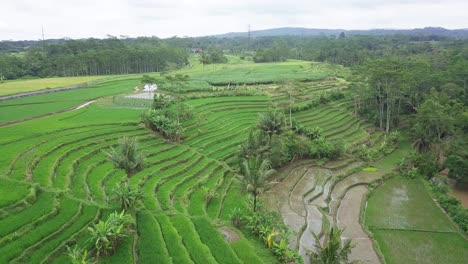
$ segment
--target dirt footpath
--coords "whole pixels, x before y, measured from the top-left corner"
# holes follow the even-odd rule
[[[355,246],[352,250],[350,257],[351,260],[360,260],[364,263],[380,263],[378,256],[373,249],[372,242],[362,228],[359,222],[360,208],[362,202],[368,190],[366,186],[360,185],[350,189],[345,195],[338,210],[337,219],[337,224],[339,228],[344,229],[343,238],[347,239],[350,238]]]

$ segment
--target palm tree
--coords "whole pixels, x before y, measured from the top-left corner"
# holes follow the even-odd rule
[[[412,146],[416,149],[418,153],[427,152],[429,149],[431,141],[431,136],[428,130],[423,127],[423,126],[419,124],[415,124],[412,128],[411,131],[410,136],[413,141]]]
[[[259,118],[257,124],[257,128],[261,130],[266,133],[269,137],[271,140],[272,135],[275,134],[280,134],[282,130],[285,123],[285,118],[284,114],[281,110],[275,109],[273,110],[269,110],[268,112],[259,114]]]
[[[325,234],[325,242],[322,244],[319,237],[314,233],[316,252],[312,252],[310,260],[312,264],[338,264],[357,263],[353,261],[351,263],[348,258],[352,248],[351,240],[342,241],[341,237],[343,230],[340,230],[338,227],[334,226]]]
[[[260,130],[254,129],[249,132],[248,138],[242,144],[240,148],[240,160],[245,159],[243,158],[248,159],[253,156],[257,155],[261,157],[270,149],[268,138],[264,136],[266,135]]]
[[[275,170],[271,169],[271,164],[269,160],[265,159],[261,160],[261,158],[257,157],[253,157],[248,160],[244,159],[242,163],[242,169],[243,175],[240,176],[241,181],[245,190],[253,196],[254,202],[253,206],[253,210],[256,211],[257,203],[257,199],[258,195],[262,193],[267,183],[267,178],[274,174]]]
[[[127,175],[131,175],[134,172],[143,168],[145,158],[138,148],[137,139],[135,138],[124,137],[119,140],[119,148],[115,149],[111,147],[110,152],[105,152],[107,159],[113,162],[116,167],[123,169],[127,172]]]
[[[136,188],[129,185],[127,181],[123,181],[122,183],[116,185],[118,187],[113,190],[114,194],[113,199],[119,201],[121,206],[121,209],[126,210],[133,209],[137,201],[140,200],[143,196],[143,194],[140,188]]]

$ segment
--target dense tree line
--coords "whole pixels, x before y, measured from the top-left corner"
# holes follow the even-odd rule
[[[369,59],[374,59],[386,56],[391,56],[403,58],[417,55],[430,56],[442,68],[446,62],[447,51],[464,47],[466,54],[468,40],[434,36],[401,35],[381,36],[346,36],[342,34],[337,36],[304,37],[300,36],[270,36],[250,38],[242,37],[227,38],[211,37],[183,38],[174,37],[162,40],[154,37],[128,38],[118,38],[110,36],[106,39],[62,40],[30,41],[6,41],[0,42],[0,78],[13,79],[28,76],[66,76],[112,74],[135,73],[161,71],[187,63],[187,54],[193,50],[204,50],[200,59],[205,65],[213,62],[222,63],[225,59],[221,52],[226,52],[252,58],[255,62],[265,62],[282,61],[286,59],[298,59],[327,62],[350,66],[364,65]]]
[[[288,58],[290,57],[290,51],[288,47],[285,42],[274,42],[274,45],[270,48],[265,48],[257,50],[254,56],[253,55],[253,60],[256,62],[275,62],[284,61]]]
[[[128,41],[115,38],[100,40],[95,39],[77,40],[70,40],[55,44],[48,44],[17,53],[0,53],[0,79],[15,79],[25,77],[71,76],[142,73],[163,71],[167,69],[179,67],[187,63],[188,54],[186,50],[175,45],[170,45],[164,41],[154,38],[141,38]]]

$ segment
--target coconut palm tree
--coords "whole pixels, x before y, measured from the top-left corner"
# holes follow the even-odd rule
[[[419,153],[427,152],[429,149],[431,141],[431,136],[428,130],[423,127],[423,126],[419,124],[415,124],[412,128],[411,130],[410,137],[411,138],[413,142],[412,144],[413,146],[417,151]]]
[[[143,154],[138,150],[137,138],[124,137],[119,140],[119,146],[116,150],[112,146],[109,152],[104,152],[109,160],[114,163],[115,167],[123,169],[127,172],[127,175],[130,175],[139,170],[143,168],[145,158]]]
[[[337,264],[358,263],[354,261],[349,261],[349,255],[353,246],[351,243],[351,240],[342,241],[341,237],[343,230],[340,230],[338,227],[334,226],[325,234],[325,242],[323,243],[321,242],[319,237],[314,233],[316,252],[311,252],[310,261],[313,264]]]
[[[275,170],[271,169],[271,165],[270,161],[266,159],[262,159],[258,157],[253,157],[248,160],[244,159],[242,163],[242,169],[243,175],[240,176],[241,181],[244,188],[247,192],[253,196],[253,210],[256,211],[257,203],[257,199],[258,195],[262,193],[267,183],[268,177],[275,173]]]
[[[240,160],[244,159],[248,159],[253,156],[257,155],[258,156],[263,157],[264,154],[270,150],[268,139],[262,130],[252,129],[249,133],[248,138],[242,143],[239,154]]]
[[[273,109],[275,110],[269,110],[268,112],[259,114],[259,118],[257,122],[257,128],[261,130],[268,135],[271,140],[272,135],[275,134],[279,134],[282,132],[285,122],[285,118],[284,114],[281,110],[277,109]]]

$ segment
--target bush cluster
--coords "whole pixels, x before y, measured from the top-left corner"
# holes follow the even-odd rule
[[[160,133],[166,138],[172,141],[178,141],[182,139],[184,135],[184,129],[180,122],[190,119],[192,117],[193,113],[192,107],[182,102],[177,103],[167,98],[161,96],[159,97],[155,97],[153,104],[153,108],[148,110],[141,115],[141,120],[147,128]]]
[[[269,111],[271,112],[260,116],[257,125],[257,129],[252,130],[247,139],[240,147],[238,154],[239,162],[254,155],[259,155],[270,160],[274,168],[280,167],[297,159],[305,158],[322,159],[329,159],[334,160],[344,155],[347,151],[347,147],[343,140],[328,140],[323,135],[323,130],[318,127],[309,128],[294,120],[292,129],[287,129],[284,123],[284,116],[277,111]],[[277,114],[276,118],[274,113]]]
[[[244,212],[238,208],[237,208],[232,211],[231,220],[234,226],[239,227],[245,227],[250,232],[258,237],[278,258],[283,263],[303,263],[302,258],[297,251],[291,249],[288,240],[292,235],[283,221],[280,214],[276,212],[271,212],[263,210],[259,210],[255,211],[251,210]]]
[[[321,93],[319,96],[309,100],[308,101],[300,102],[292,106],[292,112],[298,112],[311,109],[312,108],[317,107],[320,105],[326,104],[332,101],[336,101],[345,98],[345,96],[344,92],[337,90],[332,90],[334,91],[329,91]]]
[[[369,146],[365,144],[361,145],[356,151],[359,157],[366,161],[374,161],[387,155],[394,151],[398,147],[400,134],[398,131],[394,131],[384,135],[382,140],[377,144],[373,146]]]
[[[346,146],[343,140],[338,140],[332,141],[328,140],[323,137],[321,137],[311,141],[310,146],[310,150],[309,154],[311,158],[321,159],[324,158],[333,160],[338,158],[342,156],[346,151]]]
[[[265,92],[256,88],[249,87],[245,86],[232,86],[231,88],[221,87],[214,87],[208,91],[204,91],[194,92],[184,94],[184,98],[192,99],[212,97],[238,96],[258,96],[265,95]]]
[[[347,151],[347,147],[345,143],[342,139],[334,140],[330,140],[326,139],[323,135],[323,129],[319,127],[307,127],[300,123],[294,120],[293,125],[293,129],[297,134],[305,136],[310,141],[306,142],[308,150],[306,157],[320,159],[324,158],[333,160],[340,157]]]
[[[131,232],[130,225],[133,221],[133,218],[129,215],[125,214],[125,210],[120,213],[117,212],[111,213],[105,221],[101,220],[98,223],[88,227],[90,237],[88,241],[92,243],[92,253],[97,257],[108,255],[115,253],[118,244]],[[88,250],[77,247],[69,248],[67,253],[73,264],[94,263],[92,259],[88,258],[93,254],[88,254]]]
[[[167,111],[156,110],[154,109],[150,109],[142,114],[141,118],[146,127],[152,130],[160,133],[166,138],[172,141],[177,141],[183,138],[184,134],[184,129],[180,123],[177,119],[171,118]]]

